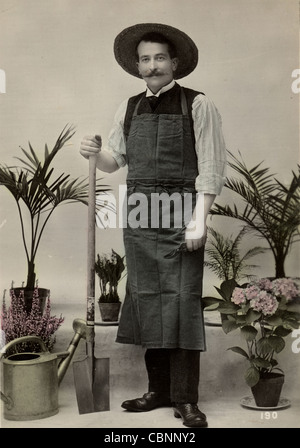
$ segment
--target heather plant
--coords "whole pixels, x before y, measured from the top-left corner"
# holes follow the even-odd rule
[[[17,338],[30,335],[40,336],[49,351],[52,351],[56,341],[55,333],[64,321],[63,317],[51,316],[51,303],[49,295],[47,299],[44,313],[41,315],[38,292],[38,288],[35,288],[33,298],[32,307],[30,313],[27,313],[25,306],[24,295],[22,291],[18,298],[12,289],[10,293],[11,302],[9,307],[7,308],[4,297],[3,300],[2,310],[0,318],[1,322],[1,329],[5,337],[5,344]],[[40,350],[39,344],[27,343],[17,347],[19,352],[24,351],[28,351],[32,352]]]
[[[300,319],[299,288],[293,280],[289,278],[274,279],[262,278],[257,281],[253,281],[242,287],[237,286],[233,290],[230,303],[228,303],[226,309],[222,307],[222,312],[227,315],[227,319],[223,320],[222,325],[225,334],[238,329],[246,344],[246,350],[238,346],[230,347],[229,349],[243,356],[249,361],[250,365],[245,374],[246,383],[251,387],[255,385],[261,377],[275,370],[283,371],[278,366],[276,355],[282,351],[285,347],[284,337],[288,336],[294,329],[298,329],[300,325]]]

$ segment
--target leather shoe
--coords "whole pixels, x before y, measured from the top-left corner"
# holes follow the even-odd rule
[[[184,404],[180,404],[176,403],[174,407],[174,417],[183,419],[183,425],[190,427],[206,427],[208,426],[205,414],[201,412],[198,408],[197,404],[189,404],[191,403]]]
[[[142,398],[138,398],[131,400],[127,400],[122,403],[121,407],[129,411],[134,412],[145,412],[150,411],[156,408],[167,406],[171,406],[171,403],[169,399],[161,395],[156,392],[149,392],[144,394]]]

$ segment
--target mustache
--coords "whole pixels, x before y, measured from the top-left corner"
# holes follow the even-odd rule
[[[155,71],[151,71],[147,77],[162,76],[163,74],[162,72],[154,70]]]

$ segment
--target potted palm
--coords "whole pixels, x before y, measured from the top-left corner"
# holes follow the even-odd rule
[[[220,286],[215,288],[219,295],[219,297],[206,296],[202,298],[203,306],[206,312],[216,311],[221,317],[222,321],[227,318],[228,313],[236,310],[231,301],[231,299],[234,288],[238,286],[238,282],[244,279],[252,279],[251,270],[258,266],[254,264],[249,264],[250,259],[264,252],[264,248],[257,246],[253,247],[242,254],[241,244],[248,230],[244,227],[238,232],[237,236],[225,236],[213,228],[208,226],[208,233],[209,237],[206,252],[206,258],[204,262],[204,266],[208,267],[217,277],[221,282]],[[221,325],[214,314],[212,322],[210,314],[205,313],[206,323],[212,325]]]
[[[97,259],[95,263],[95,271],[99,279],[100,293],[98,301],[100,313],[103,321],[105,322],[109,321],[114,322],[118,321],[119,312],[120,312],[121,303],[118,291],[118,286],[125,268],[124,260],[125,256],[122,257],[112,249],[110,257],[104,254],[101,255],[97,254]]]
[[[273,254],[275,262],[275,278],[283,278],[286,276],[285,271],[285,262],[292,246],[299,238],[300,212],[299,204],[300,194],[300,167],[298,164],[298,173],[292,172],[292,179],[287,187],[273,176],[270,172],[269,168],[262,168],[261,163],[249,169],[240,155],[240,160],[229,151],[230,160],[229,165],[240,178],[227,178],[225,187],[240,197],[244,205],[236,204],[223,206],[219,204],[215,204],[210,213],[214,215],[224,216],[234,218],[244,222],[248,232],[252,232],[257,236],[266,240]]]
[[[28,313],[31,307],[33,292],[37,286],[35,264],[37,253],[46,227],[53,213],[60,204],[77,202],[88,205],[88,183],[86,179],[71,179],[69,174],[62,173],[54,177],[54,169],[52,165],[54,159],[59,152],[73,136],[75,132],[73,126],[66,127],[62,130],[53,148],[50,152],[46,143],[44,151],[44,159],[41,161],[29,142],[29,150],[21,149],[23,153],[23,158],[16,157],[23,165],[12,167],[0,164],[0,185],[4,186],[12,195],[16,204],[20,220],[21,232],[27,263],[27,278],[25,286],[15,290],[15,294],[19,296],[20,290],[24,290],[24,298]],[[50,290],[38,287],[38,294],[41,301],[42,312]],[[108,189],[102,186],[97,183],[97,194]],[[29,223],[24,219],[29,215]]]

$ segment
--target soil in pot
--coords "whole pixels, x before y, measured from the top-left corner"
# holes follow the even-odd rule
[[[121,302],[110,303],[108,302],[99,302],[99,308],[102,320],[105,322],[114,322],[118,321],[121,304]]]
[[[256,385],[251,388],[252,392],[255,402],[258,407],[276,407],[280,399],[281,391],[283,386],[284,380],[284,375],[277,373],[270,373],[268,374],[262,375],[259,381]]]

